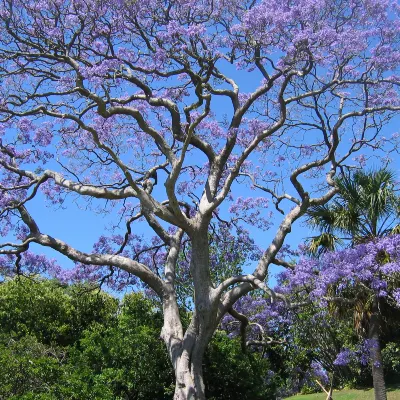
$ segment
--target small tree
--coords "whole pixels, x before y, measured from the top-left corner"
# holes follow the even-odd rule
[[[146,285],[162,299],[165,319],[162,334],[177,377],[175,399],[205,399],[202,371],[203,354],[221,318],[230,310],[238,299],[258,287],[271,293],[264,283],[271,263],[282,263],[276,257],[294,223],[312,206],[326,204],[338,191],[333,178],[362,148],[391,151],[397,138],[382,138],[382,128],[400,108],[397,94],[399,57],[397,9],[389,10],[390,2],[373,0],[339,1],[211,1],[49,0],[39,1],[1,0],[0,5],[0,98],[1,232],[6,238],[1,250],[4,273],[45,270],[64,279],[77,278],[97,279],[119,289],[127,285]],[[233,275],[220,282],[213,281],[209,241],[210,226],[218,219],[232,228],[247,223],[266,229],[271,225],[271,217],[265,212],[269,197],[283,217],[272,240],[265,247],[251,275]],[[117,230],[109,237],[102,236],[91,252],[78,249],[42,230],[30,203],[41,192],[52,203],[72,207],[72,200],[92,211],[110,212]],[[193,286],[193,317],[186,331],[182,326],[176,295],[180,279],[180,252],[185,242],[190,242],[189,268]],[[77,263],[75,270],[67,271],[27,251],[32,244],[51,248]],[[250,198],[234,197],[247,183],[258,191]],[[157,235],[147,241],[138,234],[141,223]]]

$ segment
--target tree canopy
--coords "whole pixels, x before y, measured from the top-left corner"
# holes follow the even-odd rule
[[[398,6],[389,1],[368,0],[340,1],[216,1],[44,0],[40,1],[0,0],[0,183],[1,233],[5,239],[0,249],[2,271],[7,275],[44,272],[63,280],[86,279],[108,284],[113,289],[144,287],[163,300],[164,323],[161,332],[177,376],[175,399],[205,399],[202,366],[204,352],[221,319],[240,298],[259,288],[272,295],[266,283],[270,264],[287,265],[278,255],[294,223],[312,207],[325,205],[339,190],[334,177],[370,158],[386,158],[398,148],[398,135],[381,133],[400,108],[398,93],[399,41]],[[43,195],[51,205],[71,208],[76,205],[90,212],[109,213],[112,233],[103,233],[90,251],[74,246],[44,230],[31,205]],[[252,274],[242,275],[227,267],[227,276],[211,272],[217,259],[210,250],[210,233],[226,228],[238,243],[249,240],[248,227],[266,230],[274,225],[269,202],[281,220],[275,224],[276,233],[248,258],[255,263]],[[71,270],[29,250],[32,245],[50,248],[76,263]],[[190,324],[184,328],[179,312],[177,293],[187,293],[194,312]],[[189,282],[194,290],[179,292],[178,286]],[[244,188],[254,189],[244,197]],[[229,247],[218,254],[230,254]]]

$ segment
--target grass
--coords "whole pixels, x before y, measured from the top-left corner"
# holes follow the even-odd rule
[[[373,389],[358,390],[354,389],[347,389],[339,391],[333,391],[333,400],[374,400],[374,394]],[[315,393],[317,394],[298,395],[287,398],[289,400],[326,400],[326,393]],[[394,387],[389,387],[387,390],[388,400],[400,400],[400,385]]]

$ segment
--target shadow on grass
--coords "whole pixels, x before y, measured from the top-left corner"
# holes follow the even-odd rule
[[[399,390],[400,390],[400,383],[396,383],[398,384],[392,384],[387,386],[387,388],[386,388],[388,392]]]
[[[354,387],[352,388],[347,388],[342,390],[334,391],[333,396],[334,399],[347,400],[352,400],[357,399],[359,400],[367,398],[369,399],[373,399],[373,387]],[[295,396],[287,398],[287,400],[308,400],[315,399],[320,397],[321,400],[325,400],[326,396],[321,392],[321,393],[308,394],[302,395],[299,394]],[[387,392],[390,393],[398,392],[398,397],[394,397],[392,398],[400,400],[400,383],[393,384],[387,385]],[[365,398],[362,396],[366,396]]]

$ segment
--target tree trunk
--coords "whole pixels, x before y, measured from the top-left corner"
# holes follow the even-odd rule
[[[192,351],[190,355],[184,352],[177,365],[177,369],[175,370],[176,376],[176,384],[174,396],[174,400],[205,400],[205,389],[203,381],[202,362],[202,355],[199,355]]]
[[[370,353],[372,372],[373,384],[375,396],[375,400],[387,400],[386,389],[385,383],[383,366],[382,357],[379,338],[380,334],[380,330],[381,320],[379,310],[379,305],[377,296],[374,296],[371,315],[370,319],[368,336],[370,349]]]
[[[205,400],[205,390],[203,380],[202,362],[204,353],[208,343],[212,336],[213,331],[204,332],[201,336],[199,333],[199,327],[198,318],[195,311],[190,325],[183,336],[180,322],[178,309],[175,302],[168,302],[164,300],[164,325],[162,333],[162,338],[166,344],[167,349],[174,368],[176,382],[174,400]]]
[[[199,318],[195,311],[191,322],[184,336],[178,353],[173,361],[176,379],[176,385],[175,389],[174,400],[205,400],[205,389],[203,379],[203,371],[202,366],[204,353],[215,329],[210,329],[203,331],[200,328]]]
[[[190,325],[183,336],[182,327],[173,287],[169,293],[164,299],[164,324],[162,337],[166,344],[175,371],[176,381],[174,400],[205,400],[205,391],[202,366],[204,353],[217,325],[217,315],[218,301],[211,281],[209,265],[209,247],[207,229],[195,232],[191,238],[192,242],[190,271],[193,279],[195,292],[193,316]]]

